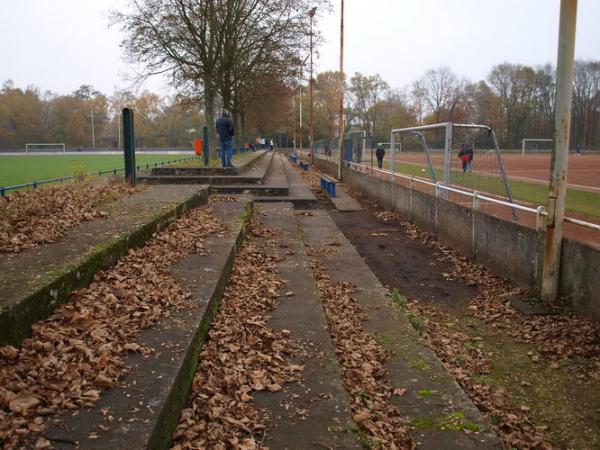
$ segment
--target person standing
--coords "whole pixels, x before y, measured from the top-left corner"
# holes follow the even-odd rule
[[[460,151],[459,150],[458,156],[462,163],[463,172],[472,172],[473,151],[471,147],[467,144],[463,144]]]
[[[232,167],[231,160],[233,152],[232,143],[232,139],[235,133],[234,125],[226,110],[223,110],[220,118],[216,122],[216,129],[220,139],[221,147],[221,159],[222,167]]]
[[[581,144],[577,143],[579,144],[576,144],[575,148],[575,152],[576,156],[581,156],[581,152],[582,148]]]
[[[376,153],[378,168],[380,170],[382,169],[384,156],[385,156],[385,151],[383,147],[384,146],[378,145],[375,153]]]
[[[272,139],[270,139],[269,144],[269,145],[271,152],[274,148],[274,143]]]

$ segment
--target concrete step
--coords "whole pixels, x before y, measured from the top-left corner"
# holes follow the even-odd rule
[[[257,246],[267,246],[269,252],[277,253],[282,259],[277,265],[280,277],[287,282],[285,291],[293,291],[292,297],[282,296],[276,309],[270,312],[269,328],[281,330],[289,330],[291,339],[300,341],[308,351],[308,355],[290,362],[304,366],[303,381],[285,384],[280,392],[271,393],[266,390],[252,393],[257,407],[269,411],[271,418],[265,445],[274,449],[332,448],[361,449],[356,435],[348,428],[352,423],[350,406],[342,380],[333,345],[328,332],[326,319],[312,275],[308,256],[302,243],[298,238],[298,220],[294,213],[294,206],[289,203],[267,203],[257,206],[261,222],[269,228],[277,231],[277,245],[272,245],[273,237],[257,239]],[[304,419],[299,421],[298,410],[305,410]]]
[[[212,192],[223,194],[252,194],[262,196],[286,196],[290,193],[287,185],[282,186],[266,185],[214,185],[210,188]]]
[[[325,252],[316,256],[335,281],[351,283],[359,287],[360,291],[352,296],[361,304],[367,319],[362,325],[367,332],[380,336],[387,349],[393,353],[387,367],[389,380],[393,387],[406,388],[404,396],[393,396],[393,401],[402,413],[410,419],[415,426],[412,436],[419,449],[462,449],[469,450],[502,449],[501,441],[491,430],[491,426],[457,383],[448,373],[435,354],[413,328],[404,312],[392,304],[385,289],[353,246],[339,230],[326,210],[316,210],[309,216],[298,216],[301,236],[307,236],[307,241],[317,250],[327,247],[328,242],[336,241],[335,252]],[[447,423],[451,413],[462,414],[464,423],[476,424],[480,431],[468,434],[458,429],[446,429],[438,424]],[[421,395],[426,390],[434,395]]]
[[[0,260],[0,345],[19,345],[22,339],[30,335],[31,325],[50,316],[57,306],[67,301],[71,292],[88,285],[98,271],[111,266],[130,248],[143,245],[155,231],[162,229],[172,220],[190,208],[205,203],[208,197],[208,186],[181,185],[166,187],[147,186],[143,191],[121,199],[105,207],[108,218],[91,220],[72,230],[59,241],[39,246],[15,255],[7,255]]]
[[[267,151],[259,151],[261,152],[252,153],[245,155],[244,161],[238,162],[238,166],[231,168],[227,168],[211,167],[207,168],[199,167],[164,167],[152,169],[150,172],[138,176],[138,181],[150,184],[194,184],[221,185],[250,185],[263,183],[271,162],[273,156],[273,152]]]
[[[256,203],[268,202],[290,202],[296,207],[302,209],[311,209],[317,207],[317,200],[308,187],[301,176],[295,171],[288,159],[285,155],[277,153],[273,158],[273,166],[279,165],[282,169],[289,188],[288,196],[276,196],[270,197],[258,196],[253,199]]]
[[[132,368],[122,388],[109,389],[104,392],[94,408],[65,413],[58,417],[60,421],[45,431],[45,435],[57,449],[72,449],[74,441],[78,442],[78,448],[117,450],[168,448],[182,409],[185,405],[197,365],[199,352],[206,339],[211,322],[218,308],[233,262],[237,248],[243,238],[250,202],[222,202],[213,206],[213,214],[228,226],[229,232],[226,236],[209,235],[203,243],[208,255],[191,254],[171,268],[170,273],[191,290],[193,307],[179,312],[169,319],[164,319],[152,328],[143,331],[137,343],[157,350],[148,357],[132,354],[127,361]],[[107,422],[104,412],[109,411],[114,420]]]

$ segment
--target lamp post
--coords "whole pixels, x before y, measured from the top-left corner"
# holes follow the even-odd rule
[[[92,148],[95,149],[95,138],[94,119],[93,108],[93,104],[90,104],[91,120],[92,141]]]
[[[317,7],[313,7],[308,14],[310,18],[310,131],[309,142],[311,157],[311,161],[314,165],[314,150],[313,146],[314,132],[314,91],[313,68],[313,19],[317,9]]]
[[[340,93],[339,110],[339,155],[338,174],[338,178],[341,182],[342,175],[343,153],[344,117],[344,111],[343,107],[344,101],[344,72],[343,68],[344,42],[344,0],[341,0],[341,10],[340,33],[340,53],[339,86]]]
[[[557,63],[555,103],[555,128],[552,155],[552,169],[549,195],[545,250],[542,273],[541,296],[543,300],[555,301],[558,295],[563,228],[563,221],[565,205],[569,139],[571,124],[572,91],[574,64],[574,53],[576,32],[577,0],[561,0]]]

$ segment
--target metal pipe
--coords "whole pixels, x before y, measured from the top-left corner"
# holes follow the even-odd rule
[[[555,108],[555,121],[554,142],[552,152],[552,172],[550,181],[549,204],[549,215],[546,227],[546,237],[545,250],[542,273],[541,297],[545,300],[554,301],[558,295],[563,228],[563,221],[565,205],[569,139],[571,119],[572,93],[577,10],[577,0],[561,0],[556,79]]]
[[[344,112],[343,108],[344,98],[344,70],[343,66],[344,46],[344,0],[341,0],[340,39],[340,58],[339,81],[340,98],[339,105],[339,151],[338,178],[341,182],[342,176],[343,151],[344,129]]]
[[[313,68],[313,18],[317,8],[315,7],[309,12],[310,20],[310,128],[309,143],[311,154],[311,161],[314,165],[314,150],[313,146],[314,138],[314,96],[313,98],[314,91]]]
[[[445,124],[445,140],[444,161],[445,159],[444,168],[444,184],[447,188],[450,183],[450,177],[451,173],[450,171],[451,159],[452,141],[453,123],[449,122]]]

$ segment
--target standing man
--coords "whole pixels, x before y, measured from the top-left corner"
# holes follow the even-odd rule
[[[221,147],[221,159],[222,167],[232,167],[231,160],[233,152],[232,145],[232,139],[235,133],[233,121],[229,117],[227,111],[223,110],[220,118],[216,122],[216,129],[220,139]]]
[[[377,162],[379,170],[381,170],[383,165],[383,160],[385,155],[385,151],[382,145],[378,145],[376,151]]]

